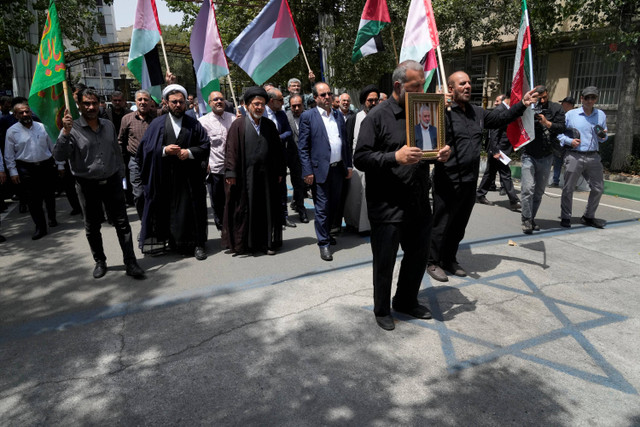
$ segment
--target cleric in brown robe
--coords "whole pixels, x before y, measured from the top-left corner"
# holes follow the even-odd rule
[[[222,245],[233,253],[239,254],[262,251],[272,256],[282,244],[282,231],[283,221],[278,183],[285,177],[285,163],[283,149],[276,126],[272,121],[263,116],[268,95],[261,87],[251,87],[245,93],[244,98],[247,115],[234,121],[228,133],[225,163],[225,188],[226,202],[224,214],[222,234]]]
[[[153,120],[141,140],[136,156],[141,172],[141,178],[144,190],[145,202],[139,239],[139,246],[143,253],[148,254],[160,253],[172,248],[181,253],[193,253],[197,260],[206,260],[205,244],[207,237],[207,214],[205,181],[210,145],[207,133],[197,120],[185,115],[186,103],[186,91],[181,85],[168,85],[162,93],[169,106],[169,114],[163,115]]]

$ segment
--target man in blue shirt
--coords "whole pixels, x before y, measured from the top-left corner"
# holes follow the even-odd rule
[[[595,218],[595,213],[603,192],[603,168],[600,156],[598,152],[600,143],[607,140],[606,114],[593,106],[597,103],[599,92],[595,86],[589,86],[582,90],[581,99],[582,107],[566,112],[566,133],[559,136],[560,143],[568,148],[564,162],[565,168],[564,182],[561,201],[561,227],[571,228],[572,198],[574,189],[580,176],[584,176],[590,187],[590,192],[586,208],[581,220],[583,224],[598,228],[604,228],[606,221]]]

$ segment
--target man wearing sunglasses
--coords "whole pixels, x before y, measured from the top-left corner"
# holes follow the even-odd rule
[[[313,191],[313,197],[315,208],[315,227],[321,259],[328,261],[334,260],[328,247],[336,241],[330,234],[332,222],[338,212],[344,179],[350,179],[352,172],[352,153],[351,144],[347,144],[345,124],[340,112],[332,110],[332,93],[330,87],[325,83],[320,82],[315,84],[312,91],[317,107],[303,113],[300,119],[300,126],[298,146],[302,168],[302,175],[307,185],[315,184]]]
[[[581,175],[586,179],[590,187],[590,192],[585,210],[581,220],[583,224],[597,228],[604,228],[606,221],[594,217],[604,189],[603,168],[600,156],[598,152],[600,143],[607,140],[606,114],[595,107],[599,94],[598,89],[592,85],[583,89],[581,96],[582,107],[577,108],[566,113],[566,125],[567,131],[559,137],[560,143],[568,148],[564,161],[565,171],[561,202],[561,227],[571,228],[572,200],[573,192],[578,180]]]

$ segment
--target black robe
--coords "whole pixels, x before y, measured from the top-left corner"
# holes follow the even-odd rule
[[[183,118],[181,131],[176,137],[168,114],[157,118],[152,122],[142,138],[136,156],[141,172],[141,177],[145,198],[145,203],[139,240],[139,246],[143,253],[157,253],[169,246],[185,253],[192,252],[195,246],[204,246],[207,238],[207,216],[205,179],[210,147],[208,135],[197,120],[185,115]],[[177,156],[162,156],[164,147],[174,143],[185,149],[189,149],[195,159],[179,160]]]
[[[284,154],[276,126],[270,119],[261,118],[259,136],[248,118],[243,117],[234,121],[230,128],[227,139],[225,161],[225,178],[236,178],[236,184],[231,186],[225,182],[225,192],[226,198],[222,234],[222,245],[235,253],[243,253],[278,249],[282,244],[282,230],[283,222],[279,178],[284,179],[286,174]]]

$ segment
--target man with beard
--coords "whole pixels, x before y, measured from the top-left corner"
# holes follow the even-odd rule
[[[286,174],[282,146],[276,125],[270,120],[263,116],[269,96],[263,88],[256,86],[246,90],[244,98],[247,115],[234,121],[229,130],[225,160],[225,184],[226,202],[222,235],[222,245],[235,254],[262,251],[272,256],[282,244],[282,228],[283,220],[279,184]]]
[[[193,253],[197,260],[206,260],[205,244],[207,237],[207,215],[205,179],[210,148],[209,138],[205,130],[196,119],[185,115],[187,98],[186,90],[181,85],[173,84],[166,87],[163,92],[163,97],[169,107],[169,114],[157,118],[151,123],[138,147],[136,158],[140,168],[145,200],[139,243],[143,253],[158,253],[170,248],[184,254]]]
[[[565,115],[560,104],[548,101],[548,94],[545,86],[538,86],[536,90],[538,94],[538,102],[535,109],[535,139],[524,146],[521,158],[522,163],[521,174],[521,195],[522,229],[524,234],[530,234],[535,230],[540,230],[535,221],[535,217],[539,208],[548,180],[553,159],[553,146],[559,146],[558,135],[565,131]]]
[[[446,141],[453,151],[446,163],[436,163],[433,176],[433,204],[434,214],[432,238],[427,271],[433,279],[444,282],[449,280],[443,269],[457,276],[464,277],[467,273],[457,262],[456,256],[460,242],[463,238],[476,198],[476,188],[479,174],[480,152],[482,144],[482,133],[484,128],[495,129],[507,124],[523,114],[525,110],[536,98],[535,89],[525,94],[522,101],[507,110],[498,110],[488,111],[471,104],[471,80],[466,73],[459,71],[452,74],[447,81],[448,91],[452,96],[452,105],[445,113]]]
[[[97,279],[104,276],[107,270],[106,257],[103,247],[100,229],[103,218],[103,205],[104,205],[117,233],[126,268],[126,274],[138,278],[144,277],[144,271],[138,266],[134,252],[131,231],[127,216],[125,199],[122,183],[124,176],[124,165],[114,126],[110,121],[98,118],[99,96],[93,89],[82,89],[76,94],[81,115],[75,122],[67,110],[63,119],[63,129],[54,147],[54,158],[58,161],[69,161],[70,168],[76,179],[76,186],[84,215],[86,235],[96,264],[92,276]]]
[[[230,127],[237,116],[229,112],[225,111],[225,100],[224,96],[221,92],[215,91],[210,93],[208,101],[212,111],[199,119],[200,124],[204,127],[209,137],[210,145],[210,151],[208,163],[208,168],[209,174],[207,178],[214,220],[216,226],[218,230],[222,229],[225,202],[224,183],[224,166],[227,140]]]
[[[416,146],[423,150],[429,150],[437,148],[437,128],[431,124],[431,112],[428,105],[424,105],[419,109],[420,122],[415,127],[415,132]]]
[[[56,166],[52,156],[53,145],[43,125],[33,120],[30,108],[25,102],[14,105],[14,115],[18,122],[9,128],[6,135],[5,158],[8,171],[13,183],[23,185],[23,193],[36,229],[31,239],[38,240],[47,234],[47,226],[43,209],[43,200],[46,206],[49,226],[54,228],[57,224],[55,206],[55,185],[56,177],[55,170]],[[64,170],[63,162],[59,162],[58,169],[62,174]]]
[[[365,190],[365,174],[354,167],[351,179],[347,181],[344,211],[344,216],[345,224],[360,233],[367,233],[371,228],[368,217]],[[362,122],[372,108],[378,104],[379,98],[379,91],[375,85],[369,85],[362,90],[359,95],[360,104],[362,105],[362,110],[356,114],[352,115],[348,118],[346,123],[347,141],[352,145],[352,149],[355,150],[360,129]]]
[[[122,119],[120,132],[118,139],[123,151],[129,153],[124,159],[129,158],[128,167],[132,193],[135,206],[140,220],[142,219],[144,207],[144,196],[142,186],[140,171],[135,158],[140,142],[153,119],[156,117],[155,112],[151,110],[152,99],[148,91],[142,89],[135,92],[135,99],[137,110],[128,114]]]
[[[302,84],[300,80],[296,78],[290,78],[287,84],[287,91],[290,93],[284,98],[283,107],[285,111],[290,111],[290,98],[295,95],[302,96],[304,105],[308,105],[309,102],[313,101],[313,97],[312,94],[302,94]],[[311,87],[315,82],[315,77],[314,73],[310,71],[308,77]]]
[[[408,92],[422,93],[425,81],[423,65],[415,61],[404,61],[392,72],[393,88],[392,97],[369,112],[361,125],[354,157],[355,166],[366,174],[367,203],[371,227],[371,246],[373,262],[374,312],[377,324],[386,331],[396,328],[390,312],[391,304],[396,312],[404,313],[415,318],[428,319],[432,317],[429,309],[418,302],[418,294],[425,271],[429,249],[429,239],[431,228],[431,208],[429,202],[429,163],[422,161],[422,149],[406,146],[406,126],[405,99]],[[404,252],[398,277],[397,290],[392,302],[391,297],[393,273],[400,245]],[[438,153],[437,161],[444,162],[449,158],[450,146],[445,146]]]

